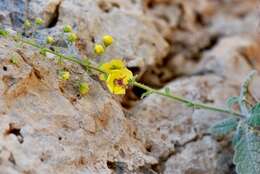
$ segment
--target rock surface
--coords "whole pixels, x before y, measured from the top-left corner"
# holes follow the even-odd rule
[[[163,57],[165,57],[168,52],[168,44],[159,33],[153,25],[149,18],[145,16],[142,10],[141,1],[136,1],[136,3],[128,1],[118,1],[112,0],[106,1],[102,0],[98,1],[88,0],[84,1],[78,0],[72,1],[64,1],[60,6],[60,13],[59,24],[65,24],[73,22],[77,27],[77,29],[86,46],[85,50],[88,55],[93,55],[92,49],[94,43],[99,43],[104,34],[110,34],[116,38],[115,44],[107,50],[107,54],[103,56],[97,57],[97,61],[105,61],[115,57],[121,57],[127,61],[129,67],[139,68],[139,71],[144,71],[147,66],[152,65],[161,61]]]
[[[1,160],[0,171],[6,174],[27,173],[111,173],[107,163],[113,163],[119,161],[125,164],[127,169],[132,170],[149,163],[156,163],[155,159],[144,154],[144,149],[141,143],[130,136],[130,132],[131,124],[128,123],[120,106],[101,86],[87,75],[78,66],[67,64],[74,78],[65,83],[60,82],[57,77],[57,70],[61,68],[50,60],[46,60],[36,52],[30,48],[16,49],[15,43],[1,39],[0,56],[1,77],[0,120],[1,118],[0,127],[1,132],[0,139],[0,158]],[[89,82],[91,91],[88,96],[84,97],[77,96],[77,90],[75,86],[77,80],[83,80]],[[20,62],[16,65],[10,63],[10,59],[15,56]]]
[[[215,141],[208,137],[205,137],[200,140],[198,140],[195,142],[190,143],[185,146],[184,150],[169,158],[166,163],[165,165],[165,169],[164,173],[167,174],[181,174],[185,173],[190,174],[188,173],[197,174],[205,174],[226,173],[230,173],[229,165],[231,165],[231,160],[230,162],[231,154],[229,153],[220,151],[220,147]],[[225,153],[225,157],[224,155],[220,153]]]
[[[0,174],[16,174],[20,173],[87,174],[106,174],[230,174],[234,172],[232,161],[232,152],[229,139],[216,139],[208,134],[208,128],[215,122],[227,117],[227,115],[203,110],[196,110],[156,95],[151,95],[141,100],[137,99],[143,91],[130,89],[124,100],[130,104],[127,111],[119,102],[120,98],[110,95],[96,77],[86,74],[81,67],[67,62],[63,66],[43,57],[34,49],[24,46],[18,49],[16,43],[0,38]],[[225,101],[228,97],[238,95],[241,82],[251,69],[260,70],[259,43],[259,2],[255,0],[237,0],[223,1],[201,0],[48,0],[0,0],[0,24],[11,26],[18,30],[22,27],[25,18],[43,17],[45,23],[39,34],[41,39],[47,35],[57,35],[65,24],[71,24],[80,38],[76,45],[82,55],[87,55],[97,62],[104,61],[121,56],[138,76],[141,82],[159,88],[168,86],[173,93],[198,101],[225,108]],[[100,42],[103,34],[111,34],[115,39],[115,44],[108,48],[104,56],[95,57],[93,53],[93,45]],[[260,77],[258,73],[251,85],[250,91],[255,101],[260,101]],[[90,84],[90,93],[85,96],[80,96],[77,89],[77,80],[84,80]],[[72,78],[64,83],[57,78],[57,71],[64,68],[70,72]],[[19,61],[16,65],[9,61],[14,57]]]
[[[186,151],[186,147],[193,147],[193,145],[189,146],[188,144],[195,142],[202,137],[206,136],[208,133],[208,128],[215,122],[227,117],[227,115],[201,110],[186,109],[188,108],[180,104],[156,95],[151,95],[146,98],[135,107],[131,111],[130,117],[136,125],[136,137],[146,145],[146,149],[150,154],[159,160],[162,159],[166,160],[172,155],[175,159],[175,153],[185,156]],[[224,102],[228,97],[237,95],[239,91],[218,76],[212,75],[207,75],[205,76],[200,76],[179,80],[168,85],[167,85],[174,94],[184,96],[190,99],[197,100],[217,106],[224,106]],[[196,166],[202,171],[209,168],[204,168],[203,164],[208,164],[208,158],[201,158],[206,161],[200,165],[202,166]],[[218,160],[217,155],[220,149],[212,151],[215,163]],[[178,168],[179,172],[175,173],[185,173],[185,161],[183,161],[183,167]],[[209,172],[214,173],[218,166],[211,164]],[[212,142],[213,146],[217,147],[217,143],[208,137],[208,141]],[[203,155],[204,151],[201,151],[202,154],[197,153],[198,156]],[[180,151],[180,147],[184,148],[184,152]],[[169,169],[166,167],[165,171],[169,170],[170,172],[173,168]],[[193,149],[188,148],[188,151]],[[226,154],[220,154],[224,156]],[[194,161],[199,162],[194,159]]]

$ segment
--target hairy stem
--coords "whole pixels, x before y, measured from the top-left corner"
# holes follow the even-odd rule
[[[167,97],[174,100],[182,103],[187,104],[187,106],[193,107],[195,108],[209,110],[223,113],[230,114],[234,116],[242,117],[244,118],[245,116],[239,113],[233,111],[220,108],[219,108],[212,106],[201,103],[195,102],[191,100],[189,100],[180,96],[176,96],[169,93],[163,92],[159,90],[157,90],[142,84],[137,82],[134,82],[133,85],[135,86],[143,89],[150,92],[150,93],[154,93],[159,95]]]
[[[42,50],[42,51],[50,53],[59,57],[65,60],[71,61],[72,62],[77,63],[87,68],[97,71],[101,73],[105,73],[105,72],[94,66],[90,64],[86,64],[82,61],[81,60],[74,57],[67,56],[60,53],[56,51],[51,50],[45,47],[43,47],[29,40],[21,39],[20,37],[19,41],[23,43],[27,44],[38,49]]]
[[[189,100],[180,96],[176,96],[171,94],[167,92],[163,92],[159,90],[157,90],[143,84],[142,84],[135,81],[132,84],[135,86],[143,89],[150,93],[154,93],[171,99],[185,104],[190,107],[196,108],[198,109],[202,109],[219,112],[228,114],[239,117],[245,118],[245,115],[229,110],[223,109],[224,108],[219,108],[201,103],[195,102],[191,100]],[[94,70],[100,73],[106,74],[107,73],[103,71],[97,67],[92,65],[93,64],[87,64],[85,63],[81,60],[75,57],[72,57],[64,55],[56,51],[51,50],[45,47],[43,47],[32,41],[20,38],[18,39],[16,38],[12,38],[19,41],[25,44],[27,44],[33,47],[41,50],[55,55],[63,59],[80,64],[81,65],[84,67]]]

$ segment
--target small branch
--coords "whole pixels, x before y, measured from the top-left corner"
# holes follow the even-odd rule
[[[159,90],[154,89],[150,87],[137,82],[133,80],[132,84],[137,87],[141,88],[145,90],[149,93],[154,93],[171,99],[185,104],[189,107],[214,111],[228,114],[239,117],[245,118],[245,115],[232,111],[207,105],[202,103],[198,103],[179,96],[172,95],[169,91],[163,92]],[[43,52],[47,52],[69,61],[74,62],[85,67],[96,71],[100,73],[106,74],[107,73],[97,67],[94,66],[90,63],[85,63],[81,60],[75,57],[70,57],[62,54],[56,51],[51,50],[45,47],[39,45],[29,40],[28,40],[18,37],[13,36],[12,39],[16,41],[19,41],[23,43],[31,46],[38,49],[42,50]],[[243,95],[247,92],[244,90],[241,95],[245,96]],[[245,83],[243,87],[244,87],[245,90],[245,87],[249,85]]]
[[[247,106],[247,96],[249,92],[248,87],[249,89],[249,84],[253,77],[256,73],[256,71],[252,71],[247,77],[245,81],[244,82],[241,87],[240,100],[239,102],[241,111],[244,115],[248,115],[249,112]]]
[[[98,68],[93,66],[94,65],[88,64],[86,64],[82,61],[81,60],[74,57],[72,57],[66,56],[60,53],[49,49],[45,47],[43,47],[31,41],[22,39],[21,38],[17,40],[21,41],[23,43],[27,44],[35,48],[42,50],[42,51],[50,53],[55,55],[63,59],[73,62],[77,63],[85,67],[96,71],[101,73],[105,74],[107,73],[103,71]]]
[[[195,108],[209,110],[223,113],[230,114],[234,116],[245,118],[245,115],[243,115],[239,113],[232,111],[208,105],[202,103],[198,103],[184,98],[179,96],[171,95],[173,94],[163,92],[159,90],[156,90],[147,86],[137,82],[133,82],[133,85],[137,87],[141,88],[152,93],[158,94],[159,95],[164,96],[179,102],[186,104],[186,105],[191,107],[191,106]]]

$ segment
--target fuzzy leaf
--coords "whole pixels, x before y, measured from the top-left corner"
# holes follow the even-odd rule
[[[217,123],[210,128],[210,132],[214,135],[218,136],[222,136],[236,129],[238,123],[237,118],[229,118],[224,120],[223,120]]]
[[[235,154],[233,159],[234,163],[236,166],[236,170],[238,174],[259,174],[260,172],[260,137],[255,134],[255,133],[247,131],[242,137],[235,147]]]
[[[239,100],[240,98],[236,96],[232,96],[234,97],[229,97],[226,102],[227,105],[230,110],[234,104],[239,103]]]
[[[257,103],[250,111],[250,116],[248,120],[248,124],[254,127],[260,127],[260,103]]]

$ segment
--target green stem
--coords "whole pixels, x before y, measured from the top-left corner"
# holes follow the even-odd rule
[[[189,106],[193,106],[191,107],[198,108],[208,110],[224,113],[233,115],[234,116],[242,117],[244,118],[245,116],[239,113],[233,111],[220,108],[219,108],[212,106],[201,103],[196,102],[186,99],[182,97],[173,95],[165,92],[163,92],[159,90],[154,89],[143,84],[136,82],[134,82],[133,85],[140,88],[150,92],[153,93],[163,96],[167,97],[174,100],[188,105]]]
[[[21,40],[21,42],[29,45],[36,48],[40,49],[44,51],[55,55],[63,59],[73,62],[77,63],[83,66],[93,70],[97,71],[101,73],[107,73],[94,66],[90,64],[84,64],[84,62],[74,57],[72,57],[66,56],[60,53],[49,49],[45,47],[43,47],[31,41],[22,39],[19,39],[20,42]]]
[[[214,111],[223,113],[230,114],[234,116],[241,117],[245,118],[245,116],[239,113],[233,111],[215,107],[214,106],[210,106],[205,104],[192,101],[179,96],[176,96],[166,92],[163,92],[159,90],[157,90],[145,85],[134,81],[133,84],[135,86],[143,89],[151,93],[154,93],[159,95],[164,96],[179,102],[186,104],[195,108],[197,108]],[[33,47],[40,49],[44,51],[55,55],[66,60],[77,63],[85,67],[96,71],[100,73],[106,74],[107,73],[96,67],[90,64],[86,64],[82,61],[74,57],[72,57],[66,56],[60,53],[41,46],[31,41],[20,38],[18,40]]]

